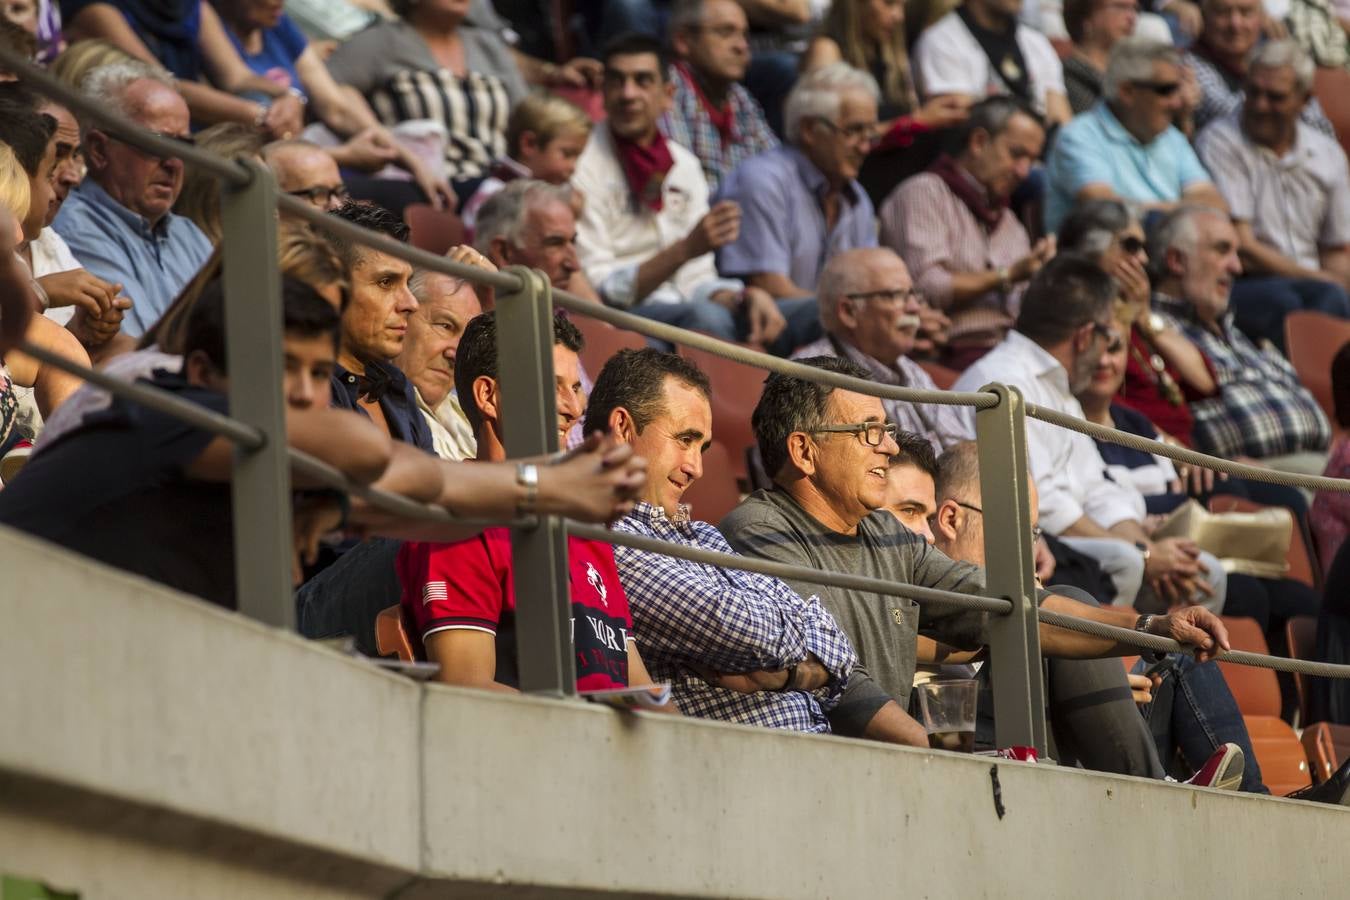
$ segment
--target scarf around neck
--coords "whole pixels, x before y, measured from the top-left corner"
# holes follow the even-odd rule
[[[735,112],[732,105],[729,92],[721,107],[715,107],[704,91],[695,73],[685,62],[675,63],[675,69],[692,90],[713,127],[717,131],[724,146],[735,142],[737,137],[735,130]]]
[[[946,154],[941,154],[930,167],[929,171],[938,176],[952,192],[970,211],[986,231],[993,231],[998,225],[1007,206],[1006,198],[991,201],[988,192],[957,164],[954,158]]]
[[[620,138],[611,132],[617,157],[626,177],[635,206],[639,209],[646,208],[659,213],[663,207],[663,187],[665,179],[675,161],[665,138],[658,130],[650,145],[645,147],[635,142]]]

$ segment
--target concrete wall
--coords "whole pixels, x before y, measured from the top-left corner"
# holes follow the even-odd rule
[[[1006,817],[995,814],[989,760],[613,711],[605,708],[420,685],[0,529],[0,872],[43,879],[94,898],[497,897],[664,896],[798,898],[1081,896],[1122,896],[1143,889],[1190,897],[1331,896],[1350,881],[1350,812],[1009,762],[996,766]]]

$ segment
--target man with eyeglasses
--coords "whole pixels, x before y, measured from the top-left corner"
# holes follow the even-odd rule
[[[877,136],[879,90],[873,76],[839,62],[807,74],[796,82],[784,106],[786,145],[744,161],[725,179],[720,196],[739,203],[743,219],[739,237],[718,252],[719,271],[742,278],[782,300],[813,297],[826,262],[840,251],[877,245],[874,207],[856,177]],[[800,339],[798,345],[820,337],[818,322],[814,334]]]
[[[1055,231],[1076,202],[1093,199],[1120,199],[1137,204],[1144,210],[1168,211],[1184,201],[1227,209],[1223,199],[1184,135],[1172,122],[1184,105],[1182,62],[1178,52],[1170,45],[1131,37],[1115,45],[1104,78],[1103,99],[1089,111],[1073,119],[1060,130],[1045,166],[1050,187],[1046,194],[1045,219],[1047,231]]]
[[[1112,580],[1116,593],[1114,602],[1147,613],[1165,612],[1173,603],[1200,603],[1218,613],[1223,609],[1228,579],[1217,560],[1188,540],[1177,538],[1152,539],[1147,526],[1145,500],[1136,488],[1106,478],[1107,467],[1091,437],[1029,417],[1026,424],[1027,448],[1031,474],[1039,486],[1040,525],[1070,546],[1096,559]],[[1075,396],[1088,385],[1110,341],[1120,335],[1111,317],[1117,292],[1116,283],[1095,264],[1081,257],[1062,255],[1046,265],[1028,287],[1015,329],[1001,344],[966,371],[952,389],[972,392],[993,381],[1018,387],[1026,401],[1082,419],[1086,416]],[[961,408],[969,439],[975,437],[974,409]]]
[[[769,295],[738,280],[719,277],[711,252],[737,238],[742,214],[736,203],[720,202],[709,208],[707,184],[697,157],[658,131],[658,119],[669,108],[674,91],[661,42],[646,34],[626,34],[612,40],[602,53],[604,66],[603,92],[607,121],[596,125],[570,181],[586,200],[576,224],[576,250],[583,270],[605,303],[654,320],[711,334],[726,340],[743,340],[788,352],[775,344],[785,331],[784,315]]]
[[[848,359],[865,369],[875,382],[935,391],[936,385],[926,371],[908,356],[914,346],[923,305],[903,261],[886,247],[848,250],[835,256],[826,266],[818,285],[818,304],[825,337],[798,350],[794,357],[834,356]],[[955,407],[887,399],[882,401],[888,420],[907,432],[919,434],[930,442],[936,452],[965,437],[965,426]]]
[[[886,510],[890,458],[899,452],[894,424],[886,422],[879,398],[775,373],[769,376],[752,419],[764,466],[774,479],[773,489],[754,492],[724,519],[719,528],[738,552],[791,564],[972,595],[982,595],[985,581],[982,568],[948,558]],[[850,686],[845,703],[858,702],[857,692],[868,690],[895,700],[902,710],[908,706],[921,634],[959,650],[976,650],[988,642],[988,613],[937,606],[853,588],[798,585],[788,581],[799,593],[816,592],[858,650],[859,667],[871,678],[870,688]],[[1136,624],[1152,633],[1166,633],[1199,646],[1206,657],[1226,643],[1226,631],[1213,613],[1194,606],[1172,617],[1151,617]],[[1091,657],[1133,654],[1134,649],[1042,624],[1040,636],[1044,653],[1069,657]],[[825,357],[802,361],[828,372],[866,379],[867,373],[847,360]],[[1103,620],[1105,613],[1061,596],[1054,604],[1085,618]],[[923,729],[907,715],[892,727],[926,746]],[[1047,603],[1049,595],[1042,591],[1037,599]]]
[[[941,362],[960,372],[1000,341],[1011,327],[1026,283],[1055,252],[1054,237],[1041,239],[1033,247],[1025,227],[1008,206],[1012,193],[1024,182],[1045,145],[1045,128],[1029,108],[1010,97],[992,97],[974,105],[961,130],[957,155],[940,157],[928,170],[899,184],[880,208],[881,243],[900,254],[924,297],[950,317],[952,324]]]
[[[1295,310],[1314,310],[1345,318],[1350,311],[1350,175],[1345,154],[1335,139],[1317,131],[1299,116],[1309,105],[1314,69],[1312,58],[1292,40],[1265,42],[1253,55],[1248,66],[1244,101],[1240,109],[1208,126],[1197,139],[1197,149],[1230,206],[1247,276],[1234,283],[1230,301],[1239,327],[1256,339],[1266,338],[1283,350],[1285,315]]]
[[[192,221],[170,212],[183,186],[184,164],[178,157],[160,157],[139,149],[89,122],[83,122],[81,135],[88,172],[84,181],[70,192],[52,224],[84,268],[106,282],[120,284],[133,305],[125,312],[121,327],[124,333],[135,338],[152,327],[212,252],[211,242]],[[85,94],[100,107],[124,116],[140,127],[179,143],[191,144],[188,107],[161,69],[136,61],[127,61],[96,68],[81,83]]]
[[[270,143],[263,148],[262,157],[276,178],[278,191],[304,200],[321,211],[332,212],[340,207],[349,198],[338,167],[331,156],[316,144],[305,140],[293,139]],[[284,211],[280,215],[288,217]]]

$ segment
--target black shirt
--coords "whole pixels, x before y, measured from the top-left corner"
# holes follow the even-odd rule
[[[378,401],[393,438],[434,454],[433,439],[430,428],[417,404],[412,384],[400,369],[387,362],[366,362],[366,380],[379,386]],[[361,395],[363,378],[337,364],[332,377],[332,406],[355,411],[369,418],[369,413],[357,402]]]
[[[230,483],[209,483],[185,478],[184,469],[202,453],[214,437],[175,418],[117,397],[108,409],[89,415],[82,424],[33,456],[12,483],[0,491],[0,523],[62,545],[66,548],[231,609],[236,607]],[[150,383],[217,412],[227,413],[226,396],[190,385],[179,375],[157,371]]]

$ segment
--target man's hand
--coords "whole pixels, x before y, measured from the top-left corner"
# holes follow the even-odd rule
[[[787,323],[774,298],[766,291],[760,288],[747,286],[744,291],[745,312],[749,327],[746,342],[752,345],[766,347],[778,338],[786,327]]]
[[[1158,578],[1166,576],[1177,576],[1186,577],[1193,576],[1200,572],[1207,572],[1207,568],[1198,560],[1200,549],[1194,541],[1178,537],[1172,537],[1153,542],[1150,548],[1150,554],[1145,566],[1146,578]]]
[[[740,693],[749,694],[765,691],[777,692],[784,688],[788,675],[787,669],[769,670],[761,670],[738,674],[721,673],[704,667],[691,666],[704,681],[713,686]]]
[[[497,272],[498,268],[492,261],[474,248],[468,245],[457,245],[446,252],[446,258],[450,261],[476,267],[488,272]],[[495,305],[495,297],[494,290],[490,285],[474,283],[473,287],[481,305],[485,309],[493,309]]]
[[[1129,684],[1134,702],[1138,705],[1149,704],[1152,700],[1151,692],[1154,686],[1152,679],[1145,675],[1139,674],[1127,674],[1127,680]]]
[[[303,580],[303,568],[316,562],[321,538],[339,527],[342,521],[342,509],[338,501],[331,497],[312,497],[297,503],[293,512],[293,584],[299,586]]]
[[[948,342],[952,321],[940,310],[934,308],[925,301],[921,306],[919,312],[920,323],[912,353],[915,357],[920,357],[936,355]]]
[[[1169,637],[1184,645],[1192,647],[1196,660],[1202,662],[1214,658],[1219,649],[1227,650],[1231,649],[1226,628],[1218,617],[1202,607],[1193,606],[1168,615],[1155,617],[1149,628],[1150,633]]]
[[[78,307],[67,328],[87,350],[91,351],[102,346],[119,334],[125,312],[131,308],[132,302],[129,298],[119,295],[114,298],[109,309],[97,315],[91,314],[84,306]]]
[[[740,219],[740,208],[734,201],[724,200],[716,204],[700,220],[685,238],[686,258],[692,260],[736,241],[739,235]]]
[[[1056,251],[1056,239],[1054,235],[1050,235],[1039,240],[1031,249],[1029,254],[1016,262],[1009,270],[1009,279],[1016,283],[1027,281],[1036,275],[1040,268],[1054,256]]]
[[[77,306],[97,317],[112,310],[114,300],[122,290],[122,285],[105,281],[82,268],[49,275],[36,279],[46,293],[51,307]]]
[[[1034,543],[1034,568],[1035,576],[1041,584],[1046,583],[1054,574],[1056,567],[1056,561],[1046,539],[1042,536]]]
[[[288,139],[299,134],[303,127],[304,113],[304,106],[298,98],[292,94],[288,93],[274,99],[268,109],[263,121],[263,128],[272,139],[277,140]]]
[[[539,468],[539,490],[537,508],[540,513],[568,516],[582,521],[608,523],[627,515],[646,486],[646,460],[634,454],[632,446],[621,442],[612,435],[593,431],[581,445],[560,462]]]
[[[603,76],[604,66],[599,60],[583,57],[575,57],[564,64],[553,67],[546,72],[546,79],[549,86],[581,88],[596,88],[600,86]]]
[[[967,119],[973,99],[966,95],[956,94],[945,94],[932,97],[913,113],[913,119],[918,123],[930,129],[939,130],[962,124]]]

